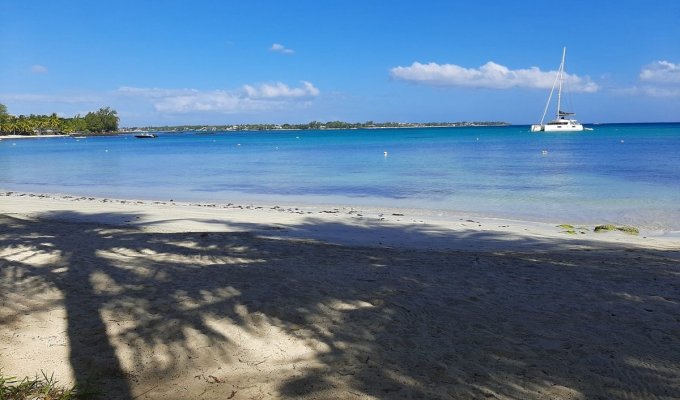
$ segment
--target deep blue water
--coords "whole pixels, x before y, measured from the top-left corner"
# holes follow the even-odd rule
[[[593,131],[568,134],[529,133],[528,126],[459,128],[291,131],[160,134],[157,139],[139,140],[130,135],[81,139],[67,138],[0,141],[0,189],[127,198],[219,202],[257,201],[274,203],[278,201],[453,210],[487,215],[546,221],[631,223],[642,227],[680,230],[680,124],[609,124],[595,126]]]

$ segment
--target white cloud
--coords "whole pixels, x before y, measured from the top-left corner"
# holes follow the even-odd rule
[[[185,113],[197,111],[225,113],[234,113],[246,111],[279,109],[307,101],[319,95],[320,91],[312,83],[303,81],[301,87],[292,88],[280,82],[272,84],[246,85],[239,89],[230,91],[223,90],[201,91],[193,89],[172,89],[121,87],[118,91],[119,94],[130,96],[150,99],[156,111],[171,113]]]
[[[42,65],[34,65],[30,67],[30,71],[35,74],[43,74],[48,72],[48,68]]]
[[[298,88],[291,88],[284,84],[279,82],[274,84],[262,84],[256,88],[249,85],[245,85],[243,87],[249,98],[256,99],[292,98],[314,97],[319,95],[320,91],[309,82],[303,81],[303,86]]]
[[[518,87],[525,88],[550,89],[554,83],[557,71],[542,71],[536,67],[525,69],[512,70],[502,65],[490,61],[478,68],[467,68],[452,64],[441,64],[433,63],[423,64],[415,61],[411,66],[404,67],[400,66],[392,68],[390,74],[392,78],[422,84],[437,86],[453,86],[498,89],[506,89]],[[599,86],[587,77],[581,77],[571,74],[565,74],[565,78],[572,92],[595,92],[599,90]]]
[[[638,76],[638,80],[637,85],[611,90],[617,94],[632,96],[667,97],[680,98],[680,64],[676,64],[668,61],[656,61],[642,67]]]
[[[293,54],[294,50],[287,48],[283,45],[278,43],[274,43],[269,49],[270,51],[285,54]]]
[[[680,84],[680,65],[665,61],[657,61],[643,67],[639,75],[640,81],[644,82],[661,83]]]

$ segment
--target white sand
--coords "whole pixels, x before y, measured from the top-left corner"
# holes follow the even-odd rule
[[[568,235],[555,225],[450,215],[442,212],[310,206],[297,208],[272,205],[195,205],[4,193],[0,199],[0,366],[6,375],[52,374],[64,383],[82,382],[91,377],[108,398],[134,399],[368,398],[500,398],[553,399],[680,398],[680,239],[646,232],[636,237],[619,232],[594,233],[591,226],[578,227],[584,234]]]

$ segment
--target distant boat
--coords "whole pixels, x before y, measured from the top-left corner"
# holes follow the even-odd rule
[[[531,126],[531,132],[579,132],[584,130],[583,125],[571,117],[576,114],[572,112],[566,112],[561,110],[561,97],[563,85],[565,60],[566,52],[566,46],[563,50],[562,60],[554,83],[549,95],[540,124],[535,124]],[[556,118],[546,124],[544,122],[556,85],[558,86],[556,114]]]
[[[149,138],[157,138],[158,136],[157,134],[149,133],[143,133],[135,135],[136,138],[144,139]]]

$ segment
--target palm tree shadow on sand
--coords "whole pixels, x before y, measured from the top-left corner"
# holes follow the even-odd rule
[[[79,219],[74,213],[51,213],[48,220],[29,221],[0,216],[0,249],[2,253],[3,325],[20,324],[22,314],[60,306],[66,308],[70,366],[79,385],[93,380],[105,398],[495,398],[623,398],[629,395],[670,398],[680,395],[680,353],[677,349],[680,275],[679,253],[614,247],[577,251],[553,247],[551,251],[504,252],[424,251],[337,246],[300,240],[267,238],[247,233],[204,232],[186,233],[152,233],[136,228],[67,222],[76,232],[65,234],[64,224],[54,221]],[[344,228],[311,220],[294,228],[299,231]],[[465,239],[492,242],[508,240],[498,234],[467,233]],[[61,303],[39,302],[41,292],[50,289],[62,293]],[[429,231],[412,229],[413,240],[428,240]],[[136,215],[117,214],[98,217],[134,220]],[[525,239],[527,248],[535,249],[541,241]],[[395,228],[374,227],[387,236]],[[266,226],[248,225],[249,230],[267,230]],[[8,304],[8,296],[26,301]],[[47,256],[37,263],[35,254]]]

